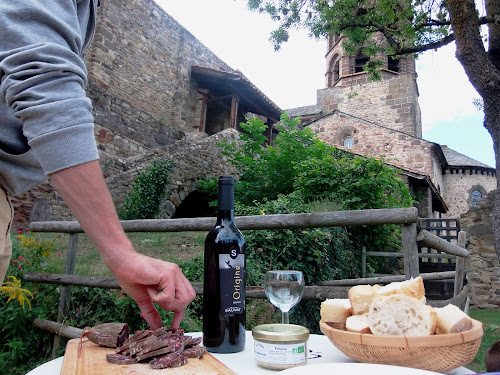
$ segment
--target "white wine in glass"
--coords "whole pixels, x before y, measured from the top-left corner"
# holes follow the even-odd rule
[[[286,270],[275,270],[266,272],[264,284],[265,293],[270,302],[282,311],[282,324],[289,324],[289,319],[288,314],[291,308],[297,304],[301,300],[304,290],[305,284],[302,272],[300,271]]]

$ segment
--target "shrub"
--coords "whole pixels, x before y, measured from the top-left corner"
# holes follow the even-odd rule
[[[57,308],[59,301],[59,296],[54,285],[46,285],[42,287],[38,284],[30,283],[21,284],[23,272],[37,272],[50,270],[50,257],[55,253],[55,244],[51,241],[44,240],[28,231],[19,230],[16,236],[12,238],[12,258],[7,273],[7,277],[2,288],[2,298],[0,298],[0,368],[9,370],[12,375],[23,374],[40,362],[41,359],[46,358],[50,355],[52,341],[49,335],[33,327],[32,322],[37,317],[55,320],[57,316]]]
[[[267,138],[261,134],[268,128],[256,118],[239,125],[244,131],[240,138],[244,144],[223,142],[220,145],[233,164],[237,166],[241,176],[235,185],[235,197],[239,204],[249,206],[265,200],[276,200],[280,194],[287,195],[292,193],[307,203],[320,202],[329,202],[336,210],[350,210],[404,207],[410,206],[413,202],[408,188],[398,175],[398,171],[381,160],[373,158],[359,157],[326,144],[315,137],[309,128],[300,129],[299,119],[291,119],[284,113],[278,126],[279,133],[271,146],[266,144]],[[371,226],[364,225],[347,229],[355,248],[360,251],[364,247],[369,251],[398,251],[400,247],[400,227],[395,225]],[[367,266],[377,272],[391,273],[397,260],[376,258]],[[216,186],[214,182],[205,184],[205,189],[209,186]]]
[[[171,160],[162,161],[154,160],[152,164],[147,168],[139,173],[135,178],[132,192],[124,198],[123,205],[119,211],[120,218],[125,220],[140,219],[153,219],[159,216],[161,204],[164,198],[167,184],[169,182],[171,170],[174,164]]]

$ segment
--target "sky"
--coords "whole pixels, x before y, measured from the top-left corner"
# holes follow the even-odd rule
[[[286,109],[316,104],[316,90],[325,88],[326,55],[326,41],[310,38],[306,30],[297,30],[292,33],[288,42],[284,43],[280,51],[276,52],[269,38],[271,31],[277,27],[267,15],[249,11],[244,0],[155,0],[162,8],[228,65],[241,72],[268,97],[282,109]],[[491,137],[483,125],[483,114],[474,107],[472,99],[480,97],[470,83],[462,67],[454,55],[456,46],[452,44],[435,51],[427,51],[417,59],[417,80],[422,118],[423,139],[443,145],[492,167],[496,166]]]

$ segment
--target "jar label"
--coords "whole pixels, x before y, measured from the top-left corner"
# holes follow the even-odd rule
[[[304,364],[306,361],[306,356],[305,343],[287,344],[275,344],[265,343],[255,340],[254,343],[254,350],[255,360],[268,364],[285,365],[295,365]]]
[[[219,257],[220,281],[221,301],[221,312],[224,314],[240,314],[244,312],[245,306],[245,255],[235,251],[228,254],[220,254]]]

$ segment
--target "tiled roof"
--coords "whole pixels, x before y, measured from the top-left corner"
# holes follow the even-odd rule
[[[317,115],[322,113],[322,109],[321,106],[313,105],[309,106],[306,106],[287,109],[284,111],[287,112],[290,117],[306,116],[313,115]]]
[[[451,167],[473,167],[488,168],[493,169],[493,167],[487,165],[460,153],[449,148],[445,145],[441,145],[441,148],[448,164]]]

